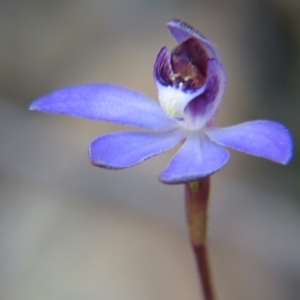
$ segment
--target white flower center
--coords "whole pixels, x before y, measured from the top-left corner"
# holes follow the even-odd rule
[[[164,86],[158,83],[157,82],[158,95],[159,101],[162,108],[166,113],[172,117],[181,118],[185,118],[185,115],[184,110],[187,104],[198,95],[201,93],[204,88],[204,86],[195,93],[188,93],[182,90],[183,83],[180,83],[178,88],[170,86]]]
[[[161,107],[165,110],[166,113],[172,117],[184,117],[184,108],[188,102],[187,96],[179,87],[178,89],[170,86],[166,87],[162,87],[158,89],[158,96]]]

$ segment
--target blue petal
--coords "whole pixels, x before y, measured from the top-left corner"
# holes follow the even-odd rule
[[[93,164],[106,168],[113,169],[119,169],[129,167],[139,163],[153,156],[164,152],[172,148],[184,139],[184,133],[180,130],[173,130],[168,132],[158,133],[132,132],[120,132],[104,135],[96,139],[91,143],[89,151],[90,158]]]
[[[29,109],[41,111],[49,113],[62,114],[73,116],[122,124],[135,126],[155,130],[167,130],[176,127],[176,121],[171,118],[162,110],[158,104],[149,98],[135,91],[119,86],[108,84],[86,84],[61,89],[53,92],[40,98],[31,104]]]
[[[187,139],[180,149],[175,155],[168,166],[160,176],[160,180],[165,183],[169,183],[173,184],[178,183],[184,183],[194,181],[207,176],[217,171],[225,165],[229,158],[229,152],[224,148],[210,141],[206,136],[202,136],[194,134]]]
[[[175,39],[179,44],[191,37],[194,37],[198,39],[206,50],[211,58],[215,58],[219,59],[219,56],[215,46],[214,46],[212,42],[205,37],[194,29],[189,25],[182,21],[178,20],[172,20],[166,24]]]
[[[173,72],[171,64],[171,60],[169,51],[168,51],[167,47],[163,47],[157,56],[157,58],[154,65],[154,69],[153,73],[155,81],[157,81],[164,86],[172,86],[173,84],[172,80]]]
[[[221,145],[226,146],[245,153],[265,158],[281,164],[287,164],[292,155],[292,140],[289,132],[284,126],[276,122],[263,120],[259,120],[257,121],[251,121],[225,128],[215,129],[210,129],[207,133],[212,140]]]
[[[204,91],[188,103],[185,108],[185,112],[193,121],[196,127],[203,127],[216,113],[219,107],[222,100],[225,89],[226,79],[225,71],[222,64],[216,59],[209,59],[208,62],[207,79],[204,87]]]

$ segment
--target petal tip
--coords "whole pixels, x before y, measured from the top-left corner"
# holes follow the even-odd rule
[[[31,110],[37,110],[37,108],[36,101],[32,102],[28,107],[28,111],[29,110],[33,111]]]
[[[178,19],[174,18],[176,19],[171,19],[171,20],[166,23],[168,24],[166,24],[169,29],[170,30],[175,27],[185,29],[183,30],[191,31],[195,31],[192,27],[182,20],[180,19]]]
[[[175,177],[171,178],[171,177],[165,175],[164,172],[158,177],[159,181],[165,184],[173,185],[178,184],[184,184],[192,182],[197,181],[204,178],[212,175],[217,172],[225,166],[228,161],[229,157],[228,158],[226,162],[223,166],[216,170],[214,170],[198,176],[193,175],[189,176]]]
[[[89,154],[90,162],[93,166],[103,168],[109,170],[118,170],[126,168],[125,166],[119,166],[115,165],[110,162],[108,162],[102,161],[96,158],[92,150],[92,147],[93,141],[89,148],[88,152]]]
[[[179,19],[175,19],[177,18],[173,19],[172,19],[166,23],[166,24],[168,28],[174,26],[174,25],[177,26],[181,24],[182,22],[183,24],[183,21]]]
[[[285,148],[282,148],[282,157],[281,161],[277,161],[280,163],[284,165],[287,165],[291,160],[293,156],[293,140],[290,132],[287,128],[282,125],[282,126],[285,130],[285,135],[284,142],[282,142],[282,145],[285,145]]]
[[[103,168],[109,170],[118,170],[126,168],[124,167],[120,167],[109,165],[106,164],[102,162],[99,162],[93,161],[91,158],[90,161],[93,166]]]
[[[158,178],[161,183],[172,185],[179,184],[184,184],[195,181],[200,180],[202,178],[207,177],[205,176],[189,178],[169,178],[164,176],[164,173],[163,173],[161,174],[160,174],[159,178]],[[210,175],[212,174],[207,174]]]
[[[268,158],[271,160],[275,162],[283,165],[287,165],[290,161],[292,159],[293,153],[293,140],[290,131],[285,126],[280,123],[272,121],[262,121],[268,124],[273,125],[274,129],[273,129],[276,134],[276,137],[280,140],[274,146],[274,147],[277,151],[275,157]],[[276,141],[275,137],[274,140]]]

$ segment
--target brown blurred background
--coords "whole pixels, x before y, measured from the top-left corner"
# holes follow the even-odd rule
[[[201,299],[193,258],[188,242],[185,220],[182,186],[167,186],[158,182],[157,178],[175,151],[157,157],[129,170],[109,171],[91,166],[86,152],[90,141],[101,133],[122,128],[114,125],[26,111],[30,102],[41,95],[67,85],[88,82],[110,82],[134,88],[156,99],[156,91],[152,76],[153,61],[162,46],[174,47],[175,43],[164,25],[171,18],[181,18],[209,37],[217,45],[227,71],[228,80],[227,91],[219,113],[218,126],[228,126],[250,119],[272,119],[282,122],[290,128],[295,142],[294,157],[289,166],[283,167],[264,160],[233,152],[230,163],[212,178],[210,233],[210,244],[215,286],[220,300],[296,300],[300,298],[300,250],[299,154],[300,70],[300,2],[296,0],[223,0],[212,1],[172,0],[61,0],[57,1],[25,0],[0,0],[0,277],[0,300],[66,300],[70,299],[143,300],[153,299],[192,300]]]

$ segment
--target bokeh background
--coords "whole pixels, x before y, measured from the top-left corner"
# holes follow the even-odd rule
[[[286,168],[264,160],[233,152],[230,163],[212,178],[210,233],[210,246],[214,280],[218,299],[295,300],[300,298],[300,201],[299,174],[300,50],[300,2],[296,0],[100,0],[54,0],[50,1],[30,0],[0,0],[0,299],[9,300],[99,299],[118,300],[202,299],[186,228],[182,186],[167,186],[158,182],[157,177],[172,156],[174,151],[151,159],[131,169],[119,171],[107,171],[90,165],[87,153],[88,142],[102,133],[112,130],[119,130],[120,126],[27,111],[28,104],[39,96],[64,86],[87,82],[110,82],[134,88],[156,99],[156,91],[152,76],[153,62],[162,46],[174,47],[175,43],[164,25],[171,18],[181,18],[209,37],[217,45],[227,71],[228,81],[226,94],[219,113],[218,126],[228,126],[250,119],[272,119],[282,122],[291,130],[295,143],[294,158]]]

